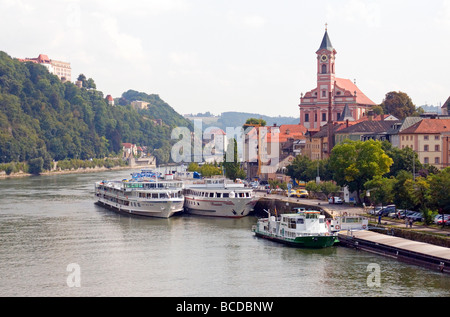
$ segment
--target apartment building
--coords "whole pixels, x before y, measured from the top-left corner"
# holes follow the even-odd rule
[[[449,146],[450,128],[450,119],[437,119],[432,118],[428,119],[422,119],[421,121],[398,133],[399,137],[399,148],[411,147],[418,155],[419,161],[423,164],[429,164],[441,169],[449,166],[450,158]]]

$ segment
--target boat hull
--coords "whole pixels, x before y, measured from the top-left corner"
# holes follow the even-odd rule
[[[243,199],[212,200],[204,199],[200,199],[193,197],[185,196],[185,201],[184,208],[186,213],[194,215],[207,216],[219,217],[234,218],[241,218],[246,216],[253,210],[257,200]]]
[[[293,239],[280,237],[256,231],[255,232],[255,236],[263,238],[270,240],[288,245],[293,247],[302,248],[310,248],[317,249],[329,247],[333,246],[337,241],[337,237],[332,235],[321,235],[305,236],[297,237]]]
[[[183,201],[153,203],[151,208],[142,209],[133,208],[113,202],[106,200],[100,199],[97,201],[97,205],[101,206],[114,211],[125,214],[141,216],[145,217],[168,218],[174,215],[183,211]]]

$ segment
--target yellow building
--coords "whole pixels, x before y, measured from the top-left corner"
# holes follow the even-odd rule
[[[448,143],[446,136],[450,133],[450,119],[424,119],[419,122],[404,130],[399,133],[399,148],[411,147],[418,155],[419,161],[423,164],[429,164],[441,169],[447,166],[450,160],[449,158]]]

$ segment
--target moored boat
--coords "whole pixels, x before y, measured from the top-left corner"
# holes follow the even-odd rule
[[[337,235],[329,231],[327,227],[325,216],[318,211],[298,209],[296,213],[289,213],[276,216],[272,215],[268,211],[268,218],[259,218],[257,224],[253,226],[252,230],[256,236],[271,240],[292,246],[302,248],[323,248],[333,246],[337,239]]]
[[[183,182],[176,180],[164,180],[155,175],[148,172],[131,174],[134,176],[130,180],[112,181],[104,181],[96,182],[95,187],[95,194],[97,198],[97,204],[119,212],[142,216],[165,218],[169,218],[175,214],[183,211],[184,196],[183,195]]]
[[[253,209],[256,203],[257,199],[252,188],[247,188],[242,184],[232,182],[224,178],[211,179],[207,179],[192,181],[185,184],[184,194],[185,198],[184,208],[187,213],[195,215],[222,217],[238,218],[247,216]]]
[[[339,216],[331,220],[330,225],[330,231],[333,232],[345,231],[364,230],[368,230],[368,218],[363,216],[357,215],[342,215],[344,216]]]

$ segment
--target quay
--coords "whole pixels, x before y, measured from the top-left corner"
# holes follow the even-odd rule
[[[344,231],[339,233],[338,237],[341,245],[348,247],[362,250],[394,258],[401,261],[421,266],[444,273],[450,273],[450,248],[443,247],[422,242],[415,241],[366,230],[364,231]]]
[[[429,243],[416,241],[387,234],[371,231],[369,226],[369,230],[359,231],[342,231],[338,236],[340,242],[337,244],[344,247],[348,247],[394,258],[400,261],[420,266],[443,273],[450,273],[450,248]],[[364,208],[345,205],[331,205],[326,202],[317,200],[307,199],[290,198],[279,195],[260,195],[260,199],[255,207],[256,214],[264,209],[276,210],[279,214],[290,211],[294,207],[307,207],[311,209],[323,211],[327,217],[339,216],[345,213],[351,215],[365,215]],[[265,215],[265,212],[260,214]]]

